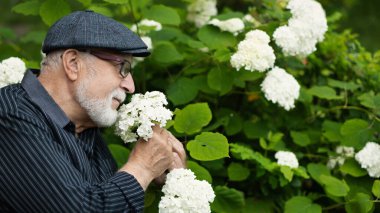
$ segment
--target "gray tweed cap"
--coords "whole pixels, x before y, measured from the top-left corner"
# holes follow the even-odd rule
[[[52,25],[48,31],[42,46],[42,52],[47,53],[58,49],[77,48],[96,48],[107,49],[139,57],[145,57],[150,55],[146,45],[139,36],[122,24],[112,19],[89,10],[84,11],[76,11],[62,18]]]

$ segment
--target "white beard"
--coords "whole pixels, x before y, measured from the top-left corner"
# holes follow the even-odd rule
[[[125,92],[120,89],[116,89],[110,93],[107,97],[103,99],[97,98],[93,98],[89,97],[88,92],[88,86],[91,78],[81,81],[75,92],[75,96],[81,107],[83,107],[87,112],[92,121],[100,127],[108,127],[112,125],[116,122],[117,116],[117,110],[112,108],[113,98],[123,101],[126,97]]]

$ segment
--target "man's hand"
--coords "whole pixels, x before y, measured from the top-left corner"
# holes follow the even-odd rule
[[[167,131],[157,125],[153,127],[153,134],[152,138],[147,141],[140,139],[134,148],[131,153],[128,161],[119,171],[124,171],[134,176],[143,188],[145,190],[153,179],[160,176],[168,169],[173,167],[174,163],[174,159],[173,150],[180,147],[173,148],[173,142],[168,138],[172,135]]]
[[[169,167],[169,171],[176,168],[186,168],[186,153],[184,149],[183,144],[169,132],[169,142],[172,143],[173,147],[173,162],[170,168]],[[154,182],[159,185],[163,185],[165,183],[166,177],[166,172],[154,179]]]

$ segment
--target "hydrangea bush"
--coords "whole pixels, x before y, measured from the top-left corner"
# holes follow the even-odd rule
[[[12,12],[39,17],[47,25],[37,29],[45,29],[57,19],[73,10],[91,9],[112,17],[135,29],[141,36],[150,37],[152,56],[134,65],[134,78],[138,92],[157,90],[165,93],[169,100],[168,107],[174,111],[173,121],[167,123],[167,127],[185,144],[189,156],[187,164],[198,179],[210,182],[215,192],[215,199],[211,206],[212,212],[337,212],[378,212],[380,193],[379,169],[380,95],[380,51],[370,53],[364,49],[349,30],[338,30],[341,14],[331,11],[324,11],[331,2],[310,0],[264,0],[260,1],[194,0],[167,1],[145,0],[79,0],[75,1],[57,0],[36,1],[26,0],[14,6]],[[8,36],[3,42],[13,41],[11,49],[24,50],[3,58],[24,54],[28,66],[38,67],[39,53],[33,51],[40,48],[44,33],[34,31],[27,34],[22,38]],[[108,129],[103,133],[115,157],[122,165],[131,147],[125,147],[120,139],[114,135],[114,129]],[[162,194],[161,188],[151,185],[146,194],[146,212],[157,212]],[[164,205],[175,205],[174,201]],[[25,44],[34,48],[24,48]],[[8,51],[0,51],[3,56]]]

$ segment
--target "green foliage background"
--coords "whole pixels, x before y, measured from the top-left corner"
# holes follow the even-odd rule
[[[368,52],[352,33],[341,25],[340,18],[348,14],[335,11],[336,2],[320,1],[327,11],[329,29],[323,42],[318,45],[318,50],[306,58],[286,57],[276,48],[276,64],[291,73],[301,85],[301,94],[295,109],[288,111],[267,101],[260,90],[260,85],[264,77],[262,73],[234,70],[229,63],[229,58],[236,50],[238,42],[244,38],[244,32],[236,37],[208,25],[199,29],[186,21],[186,7],[190,1],[150,0],[38,0],[12,1],[1,2],[2,23],[8,25],[0,27],[0,59],[16,56],[22,58],[29,67],[39,68],[41,44],[48,26],[60,17],[74,10],[91,9],[116,19],[129,26],[144,18],[153,19],[163,24],[163,30],[147,34],[153,39],[153,54],[135,67],[134,75],[137,91],[142,93],[149,90],[160,90],[167,94],[171,109],[175,110],[175,119],[167,126],[186,146],[189,156],[188,166],[198,177],[211,182],[217,197],[212,205],[213,212],[348,212],[379,212],[380,181],[369,177],[354,159],[347,159],[343,166],[330,170],[326,166],[329,156],[336,156],[335,149],[338,145],[353,146],[357,152],[369,141],[379,142],[380,117],[380,51]],[[277,0],[218,1],[219,18],[241,17],[249,12],[263,24],[257,27],[246,26],[245,32],[255,29],[262,29],[271,35],[275,28],[287,22],[290,13],[284,9],[284,1]],[[104,135],[119,165],[126,161],[131,147],[123,145],[111,128],[104,131]],[[279,150],[289,150],[296,154],[301,166],[297,169],[277,165],[273,154]],[[161,196],[159,187],[152,185],[146,193],[146,212],[157,212],[157,205]],[[356,2],[347,0],[339,2],[350,8]],[[209,52],[199,51],[208,46]],[[18,20],[21,16],[24,22],[20,24]]]

